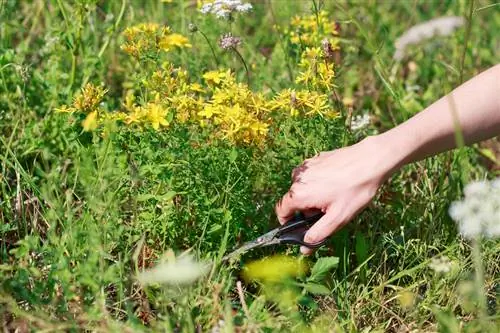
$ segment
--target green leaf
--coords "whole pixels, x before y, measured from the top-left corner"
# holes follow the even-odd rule
[[[219,232],[222,228],[222,225],[220,224],[214,224],[210,229],[208,232],[208,234],[211,234]]]
[[[311,276],[310,274],[309,280],[320,281],[325,277],[326,273],[332,269],[337,267],[339,262],[339,258],[337,257],[325,257],[318,259],[318,260],[313,267],[311,271]]]
[[[136,200],[140,202],[149,201],[147,200],[153,199],[159,201],[168,201],[174,198],[174,196],[178,193],[174,191],[169,191],[164,194],[151,194],[147,193],[138,195]]]
[[[233,148],[230,153],[229,156],[229,161],[233,163],[235,162],[238,156],[238,151],[234,148]]]
[[[324,285],[316,283],[309,282],[305,284],[304,287],[309,293],[316,295],[327,295],[331,293],[329,288]]]

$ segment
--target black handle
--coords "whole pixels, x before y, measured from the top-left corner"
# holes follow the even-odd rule
[[[325,244],[328,239],[325,239],[319,242],[315,243],[308,243],[304,242],[304,237],[308,229],[321,218],[325,214],[321,213],[318,213],[308,217],[304,217],[303,214],[299,214],[294,218],[284,224],[276,236],[280,239],[280,243],[285,244],[292,244],[301,245],[305,246],[309,248],[317,248]]]

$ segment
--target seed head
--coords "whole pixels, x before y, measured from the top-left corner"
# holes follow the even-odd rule
[[[323,57],[329,62],[333,61],[335,55],[334,50],[331,43],[330,42],[326,37],[325,39],[323,39],[321,43],[322,45]]]
[[[197,25],[193,24],[195,23],[190,23],[188,26],[188,31],[192,33],[194,33],[198,31],[198,29]]]

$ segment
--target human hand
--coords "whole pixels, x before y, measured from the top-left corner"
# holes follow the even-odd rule
[[[307,215],[319,210],[325,214],[318,222],[309,229],[304,238],[305,242],[314,243],[321,241],[346,224],[370,202],[378,189],[390,174],[396,164],[391,161],[391,152],[384,148],[375,137],[370,137],[352,146],[322,153],[312,158],[305,160],[303,164],[292,171],[292,184],[290,189],[276,205],[276,214],[281,224],[292,218],[297,210]],[[312,250],[301,246],[301,253],[310,254]]]

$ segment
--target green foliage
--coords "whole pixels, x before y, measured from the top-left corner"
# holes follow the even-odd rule
[[[327,93],[329,106],[340,116],[332,120],[318,115],[296,118],[285,112],[272,115],[266,139],[260,145],[236,143],[218,136],[217,127],[175,122],[158,131],[148,127],[128,127],[119,122],[106,122],[94,133],[82,130],[85,114],[66,115],[54,111],[64,105],[71,105],[86,83],[103,84],[109,91],[97,108],[111,114],[122,109],[130,89],[140,105],[155,98],[144,79],[166,61],[186,70],[192,82],[203,83],[202,74],[210,70],[231,68],[238,83],[246,83],[245,67],[236,55],[217,48],[218,37],[229,30],[244,40],[239,50],[250,71],[250,89],[268,99],[283,89],[291,88],[300,71],[297,65],[306,46],[292,44],[278,28],[288,28],[294,15],[315,15],[313,2],[254,2],[254,12],[237,16],[231,23],[198,13],[192,2],[128,1],[0,1],[0,242],[0,320],[9,331],[27,324],[32,330],[173,331],[308,331],[409,330],[476,331],[498,327],[499,241],[482,243],[481,254],[488,305],[485,324],[478,320],[477,303],[470,287],[474,268],[471,247],[456,236],[455,226],[446,213],[450,202],[460,196],[464,182],[493,175],[482,164],[479,152],[494,161],[492,151],[470,147],[407,166],[384,185],[374,203],[314,254],[309,274],[269,285],[246,283],[240,291],[235,286],[240,270],[251,260],[275,254],[297,255],[297,249],[281,247],[250,252],[234,267],[218,262],[231,248],[256,237],[276,225],[273,206],[290,185],[290,172],[305,159],[319,152],[348,145],[400,123],[455,87],[463,76],[469,78],[498,61],[496,32],[500,29],[498,8],[475,0],[468,46],[464,48],[465,28],[450,36],[434,39],[409,49],[403,62],[393,62],[394,40],[413,24],[441,15],[463,15],[469,7],[461,2],[367,2],[354,6],[349,2],[313,1],[339,24],[339,54],[335,61],[335,88]],[[193,48],[177,49],[141,64],[133,61],[120,48],[125,28],[144,22],[165,23],[188,38]],[[194,257],[214,264],[202,281],[183,287],[143,286],[135,280],[138,273],[187,250]],[[458,267],[446,275],[435,274],[427,267],[432,257],[446,254]],[[370,127],[355,132],[349,126],[352,116],[368,112],[372,117]],[[187,24],[195,23],[199,31],[190,35]],[[412,302],[403,302],[403,292]]]

